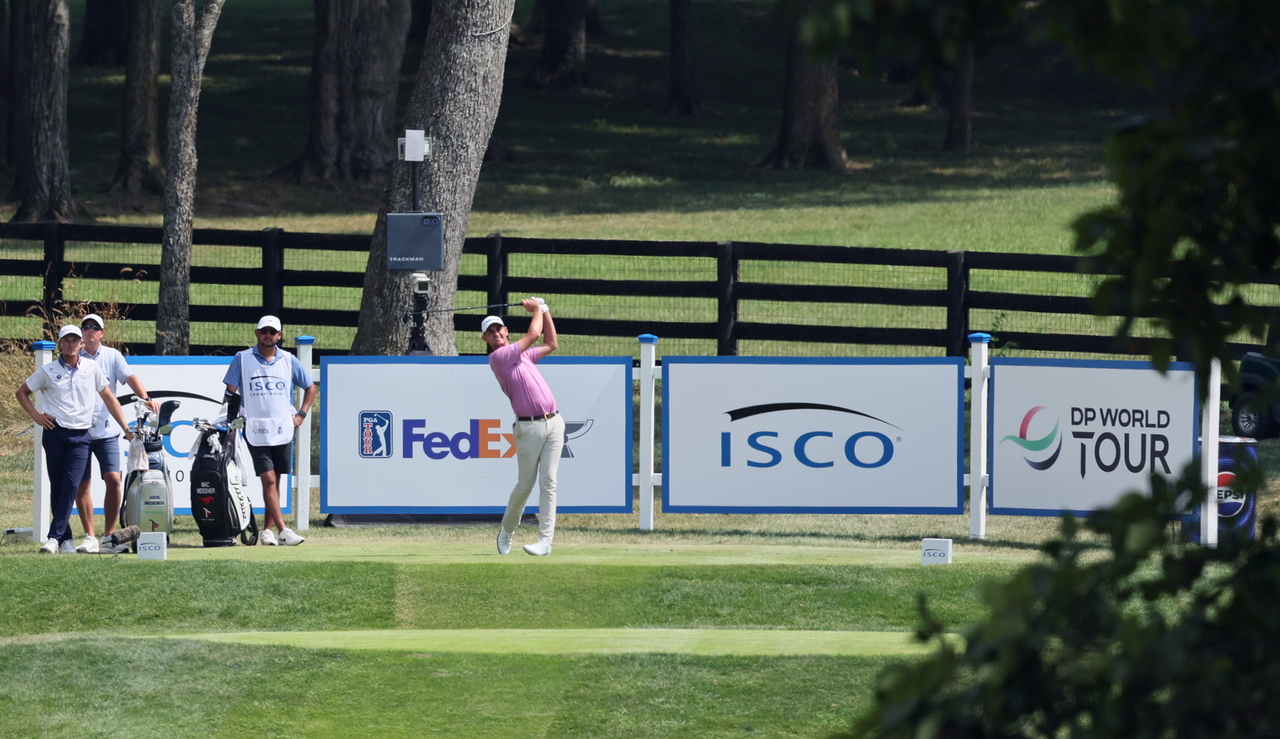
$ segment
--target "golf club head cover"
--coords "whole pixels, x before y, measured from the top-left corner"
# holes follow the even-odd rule
[[[130,543],[138,539],[141,532],[140,527],[136,525],[132,525],[116,530],[110,535],[106,537],[106,542],[117,546]]]
[[[241,405],[241,396],[228,390],[224,395],[224,401],[227,405],[227,413],[226,417],[229,422],[238,417]]]
[[[172,414],[180,405],[180,401],[176,400],[168,400],[161,404],[159,415],[159,426],[162,427],[170,424]]]

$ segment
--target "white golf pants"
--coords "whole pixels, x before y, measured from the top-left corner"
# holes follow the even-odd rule
[[[518,526],[528,498],[536,480],[540,488],[539,511],[539,540],[550,542],[555,534],[557,472],[564,441],[564,422],[562,414],[551,418],[528,421],[515,421],[513,429],[518,465],[518,480],[511,494],[501,525],[505,531],[514,532]]]

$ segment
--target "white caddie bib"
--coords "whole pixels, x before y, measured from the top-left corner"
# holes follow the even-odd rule
[[[270,365],[263,364],[254,356],[252,348],[239,353],[243,385],[240,389],[243,400],[243,415],[247,418],[244,432],[247,442],[254,446],[274,446],[291,443],[294,433],[293,418],[296,412],[293,400],[292,361],[287,352],[277,347],[277,359]]]

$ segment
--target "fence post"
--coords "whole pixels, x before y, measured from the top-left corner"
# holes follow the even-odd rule
[[[717,350],[719,356],[736,356],[738,352],[735,330],[738,312],[738,304],[733,292],[738,276],[738,261],[732,241],[722,241],[717,244],[717,281],[718,303]]]
[[[969,281],[969,270],[965,262],[965,252],[961,250],[948,251],[947,268],[947,343],[946,352],[947,356],[965,356],[967,339],[969,332],[968,297]]]
[[[33,519],[32,535],[34,543],[44,543],[51,523],[50,485],[43,456],[42,440],[44,429],[39,425],[33,423],[34,431]],[[37,341],[32,344],[34,352],[36,370],[52,361],[56,344],[51,341]],[[43,413],[43,392],[35,393],[32,399],[37,410]]]
[[[282,229],[274,227],[263,228],[262,259],[262,286],[263,292],[262,305],[264,313],[279,317],[283,314],[284,294],[283,272],[284,268],[284,253],[281,241]]]
[[[1211,363],[1206,396],[1202,408],[1200,450],[1202,483],[1207,487],[1208,494],[1202,508],[1200,520],[1200,540],[1203,546],[1215,549],[1218,545],[1218,517],[1217,495],[1218,483],[1221,370],[1220,360],[1214,358]]]
[[[651,531],[654,527],[654,520],[655,400],[655,360],[658,337],[651,334],[643,334],[638,337],[640,344],[639,379],[640,389],[639,418],[639,460],[636,484],[638,488],[640,504],[639,528],[643,531]]]
[[[970,335],[972,358],[967,370],[971,380],[970,409],[970,472],[968,476],[970,496],[970,539],[985,539],[986,534],[987,496],[989,479],[987,461],[987,426],[989,382],[988,345],[992,335],[984,333],[975,333]]]
[[[490,306],[509,302],[503,283],[508,270],[508,257],[503,248],[501,234],[496,232],[488,235],[487,272],[487,301]],[[507,308],[500,308],[493,311],[494,315],[507,315]]]
[[[310,410],[298,430],[296,445],[297,449],[295,470],[296,492],[294,499],[295,529],[301,531],[308,530],[309,524],[311,477],[311,415]],[[304,335],[296,337],[299,359],[309,376],[312,372],[312,356],[315,337]]]
[[[63,285],[66,272],[65,263],[65,242],[60,232],[60,224],[56,220],[45,223],[44,248],[44,255],[46,266],[44,285],[43,303],[46,335],[56,335],[59,327],[56,325],[55,314],[58,303],[63,299]]]

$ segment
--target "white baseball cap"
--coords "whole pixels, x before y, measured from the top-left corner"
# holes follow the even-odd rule
[[[491,326],[495,325],[505,325],[502,319],[497,316],[488,316],[481,322],[481,332],[482,334],[486,333]]]
[[[98,327],[105,329],[105,321],[97,314],[92,313],[85,316],[81,319],[80,324],[83,327],[85,323],[92,321],[96,323]]]
[[[67,336],[72,335],[76,336],[78,338],[82,338],[82,333],[80,328],[74,325],[64,325],[60,330],[58,339],[60,341]]]
[[[278,332],[282,331],[282,326],[280,320],[276,317],[272,315],[266,315],[261,318],[257,324],[257,329],[261,329],[269,327],[274,329]]]

